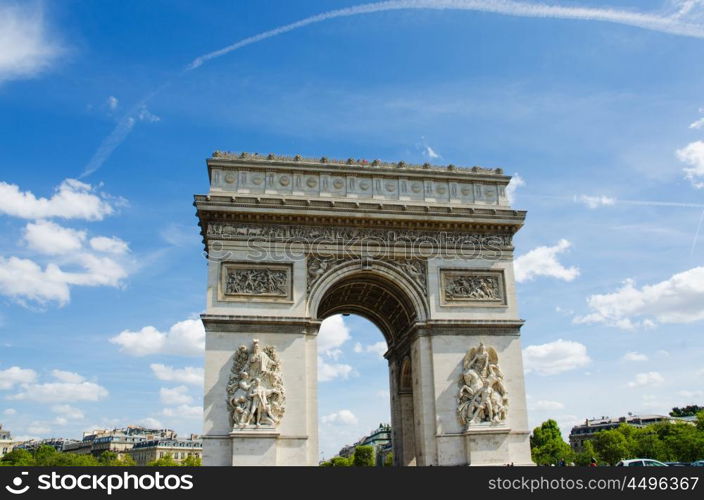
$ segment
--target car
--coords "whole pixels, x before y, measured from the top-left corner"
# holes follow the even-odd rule
[[[687,462],[679,462],[673,461],[675,462],[665,462],[665,465],[670,466],[688,466],[691,464]]]
[[[637,459],[620,460],[615,466],[663,466],[667,467],[667,464],[661,462],[656,460],[651,459],[635,458]]]
[[[697,466],[704,467],[704,460],[697,460],[699,461],[695,461],[690,464],[692,466]]]

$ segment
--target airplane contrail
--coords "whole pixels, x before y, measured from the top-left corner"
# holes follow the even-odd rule
[[[207,62],[258,42],[313,24],[337,18],[397,10],[464,10],[486,12],[502,15],[522,17],[569,19],[617,23],[670,34],[699,38],[704,38],[704,25],[683,21],[693,6],[684,5],[676,14],[670,16],[607,8],[577,7],[569,7],[511,0],[391,0],[382,2],[371,3],[329,11],[302,19],[240,40],[230,45],[197,57],[182,70],[181,74],[194,70]],[[163,89],[163,85],[143,99],[124,116],[113,130],[102,142],[84,169],[81,178],[89,175],[99,169],[121,143],[126,139],[136,123],[136,112]]]
[[[308,17],[298,21],[269,30],[241,40],[223,48],[198,57],[187,66],[186,70],[193,70],[208,61],[222,56],[251,44],[313,24],[336,18],[347,17],[396,10],[422,9],[431,10],[472,10],[519,17],[550,18],[570,19],[618,23],[671,34],[700,38],[704,38],[704,26],[680,20],[688,11],[678,12],[679,16],[667,16],[606,8],[576,7],[568,7],[538,3],[519,2],[512,0],[389,0],[389,1],[365,4],[331,11]]]

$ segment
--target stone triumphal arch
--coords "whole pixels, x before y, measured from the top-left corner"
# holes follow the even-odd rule
[[[512,235],[522,226],[526,213],[510,209],[505,190],[510,179],[499,169],[445,167],[391,163],[216,152],[207,161],[210,184],[209,194],[194,197],[208,259],[207,311],[201,316],[206,329],[204,420],[204,464],[209,465],[315,465],[318,459],[317,386],[317,334],[321,321],[332,314],[355,313],[374,322],[386,339],[390,382],[394,460],[397,465],[530,464],[518,314],[514,289]]]

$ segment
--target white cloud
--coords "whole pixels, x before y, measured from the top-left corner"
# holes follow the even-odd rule
[[[678,391],[678,396],[679,395],[686,398],[695,399],[700,399],[704,398],[704,391],[700,390],[680,390],[682,391]]]
[[[587,353],[586,346],[578,342],[559,339],[556,341],[540,345],[527,346],[523,351],[523,356],[526,373],[535,372],[542,375],[552,375],[585,366],[591,361]]]
[[[637,374],[634,380],[628,383],[627,385],[632,388],[636,387],[651,386],[649,387],[661,385],[664,381],[663,377],[660,373],[653,371],[649,372]]]
[[[350,365],[335,363],[328,363],[319,355],[317,359],[318,377],[318,381],[323,382],[329,381],[337,378],[346,379],[350,377],[353,373],[353,369]]]
[[[107,104],[109,109],[113,111],[116,110],[119,104],[119,99],[114,96],[109,96],[106,101]]]
[[[166,405],[183,405],[191,403],[193,399],[188,393],[188,388],[182,385],[172,388],[160,388],[160,401]]]
[[[31,222],[26,225],[24,232],[24,238],[29,248],[44,254],[51,255],[62,255],[80,250],[86,237],[86,232],[63,227],[53,222],[45,220],[40,220],[36,222]]]
[[[322,354],[327,354],[334,351],[345,343],[350,337],[349,329],[344,322],[343,316],[338,314],[325,319],[321,324],[317,338],[318,348],[318,352]]]
[[[324,424],[349,425],[354,425],[358,424],[358,419],[349,409],[343,409],[333,413],[321,417],[321,422]]]
[[[37,422],[31,422],[27,427],[27,432],[34,435],[45,435],[51,433],[51,428],[44,424]]]
[[[66,179],[60,184],[51,198],[38,198],[30,191],[21,192],[17,185],[0,181],[0,212],[11,216],[28,219],[39,219],[56,217],[70,219],[101,220],[106,216],[114,213],[114,208],[110,203],[97,194],[92,186],[74,179]]]
[[[612,206],[616,204],[616,199],[603,195],[592,196],[586,195],[581,195],[577,197],[574,200],[583,203],[589,208],[593,209],[604,206]]]
[[[387,343],[384,341],[380,341],[373,344],[368,345],[364,346],[362,344],[358,343],[355,344],[353,349],[355,353],[373,353],[381,357],[385,354],[388,349]]]
[[[577,323],[601,323],[624,329],[633,329],[637,327],[652,327],[659,323],[688,323],[704,319],[704,267],[696,267],[674,275],[668,279],[652,285],[646,285],[639,289],[633,280],[626,280],[622,288],[613,293],[592,295],[586,300],[592,312],[584,316],[578,316],[573,319]]]
[[[85,417],[84,413],[79,409],[66,404],[61,405],[56,405],[51,408],[53,412],[58,414],[65,419],[77,420],[81,420]]]
[[[17,366],[14,366],[4,370],[0,370],[0,390],[7,390],[11,389],[18,384],[27,384],[35,382],[37,378],[37,373],[31,369],[23,369]]]
[[[699,129],[704,128],[704,118],[701,118],[690,124],[689,128],[694,129]]]
[[[112,343],[120,346],[120,351],[135,356],[143,356],[155,354],[163,354],[189,356],[199,356],[204,352],[205,340],[205,331],[200,319],[190,319],[176,323],[170,327],[169,332],[161,332],[152,326],[147,326],[136,332],[125,330],[108,340]]]
[[[30,78],[49,68],[64,51],[60,42],[49,35],[49,30],[44,18],[42,5],[34,2],[20,3],[13,3],[0,4],[0,82],[24,78]]]
[[[521,256],[517,257],[514,261],[514,265],[515,277],[517,282],[525,282],[539,276],[548,276],[563,280],[568,282],[574,280],[579,274],[579,269],[573,266],[568,268],[564,267],[557,259],[557,255],[567,250],[572,244],[568,241],[562,238],[556,245],[551,247],[545,246],[538,247]]]
[[[183,404],[175,408],[164,408],[162,412],[163,415],[169,417],[177,417],[189,419],[202,419],[203,415],[203,407],[199,406],[192,406]]]
[[[16,414],[17,413],[15,409],[11,408],[8,408],[3,411],[3,415],[10,416],[12,416]]]
[[[82,382],[86,379],[77,373],[55,369],[56,370],[52,370],[52,375],[58,380],[62,382],[72,383],[77,384]]]
[[[163,424],[157,419],[151,417],[147,417],[139,421],[139,424],[149,429],[161,429],[165,428]]]
[[[560,410],[564,409],[564,404],[560,402],[547,400],[539,400],[533,404],[531,409],[537,411],[553,411]]]
[[[183,383],[191,385],[202,385],[204,380],[204,372],[203,368],[197,367],[192,367],[188,366],[180,369],[161,364],[151,364],[150,367],[157,379],[165,381]]]
[[[523,179],[520,175],[516,173],[512,177],[509,183],[506,188],[506,194],[509,204],[513,205],[515,201],[515,195],[518,188],[527,185]]]
[[[636,352],[628,352],[621,358],[625,361],[648,361],[648,356],[644,354]]]
[[[704,141],[699,140],[691,143],[683,148],[676,151],[677,158],[684,163],[691,166],[683,169],[685,174],[685,178],[691,182],[694,187],[699,188],[704,188]]]
[[[53,370],[52,375],[56,378],[57,382],[39,383],[28,383],[22,384],[22,391],[14,395],[8,397],[8,399],[17,400],[30,400],[45,403],[66,403],[74,401],[97,401],[103,399],[108,396],[108,390],[96,383],[87,381],[81,376],[75,373],[59,370]]]
[[[383,389],[376,391],[376,393],[375,393],[377,397],[385,399],[389,399],[390,397],[390,391],[387,389]]]
[[[43,304],[50,301],[54,301],[61,305],[65,305],[70,299],[70,285],[83,286],[104,286],[119,287],[127,276],[127,271],[121,264],[109,258],[102,258],[86,253],[79,252],[71,256],[68,261],[82,267],[85,272],[65,272],[55,263],[48,263],[44,269],[33,260],[14,257],[5,258],[0,256],[0,294],[8,296],[23,304],[25,300],[33,301]]]
[[[119,255],[127,253],[129,251],[129,247],[127,243],[119,238],[115,237],[108,237],[99,236],[90,239],[90,245],[93,250],[97,251]]]
[[[437,159],[441,157],[439,154],[434,151],[432,147],[431,147],[427,145],[425,147],[424,154],[430,159]]]

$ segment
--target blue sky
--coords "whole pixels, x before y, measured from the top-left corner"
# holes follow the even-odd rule
[[[527,223],[515,239],[529,411],[532,426],[551,416],[566,429],[587,417],[666,411],[674,405],[703,404],[704,241],[698,235],[704,208],[704,65],[704,2],[695,0],[527,1],[438,1],[389,2],[355,10],[353,2],[312,1],[204,2],[9,2],[0,0],[0,420],[17,436],[77,436],[89,428],[139,423],[168,425],[183,434],[201,431],[202,332],[196,317],[204,308],[205,266],[191,196],[208,190],[204,159],[216,149],[497,167],[516,175],[514,207],[528,210]],[[386,362],[378,355],[381,336],[368,322],[352,316],[329,323],[320,359],[330,380],[320,381],[321,451],[326,457],[388,419]],[[214,58],[208,54],[262,33],[263,37]],[[301,27],[268,32],[328,12]]]

